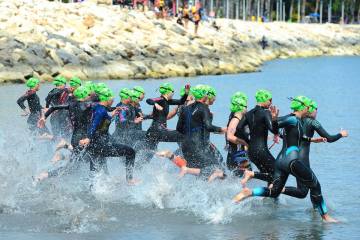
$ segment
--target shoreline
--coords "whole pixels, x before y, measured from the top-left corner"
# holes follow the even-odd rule
[[[201,75],[217,75],[242,73],[258,71],[265,62],[278,59],[325,56],[360,56],[360,25],[304,24],[277,22],[268,23],[246,22],[239,20],[216,19],[216,24],[221,28],[217,31],[209,22],[201,22],[198,36],[194,36],[192,22],[187,30],[177,24],[176,19],[166,20],[156,20],[153,13],[124,10],[113,6],[99,5],[89,2],[73,4],[65,4],[40,0],[35,3],[23,0],[0,3],[0,47],[0,83],[20,83],[25,81],[25,77],[32,75],[38,77],[43,81],[52,81],[52,75],[59,74],[69,77],[75,75],[85,80],[168,78],[169,77],[187,77]],[[264,35],[268,46],[263,50],[261,44]]]

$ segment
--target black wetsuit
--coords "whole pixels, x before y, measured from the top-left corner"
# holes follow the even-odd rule
[[[322,216],[327,213],[326,206],[322,196],[320,184],[312,170],[300,158],[299,154],[302,141],[311,141],[308,137],[303,137],[303,129],[301,120],[291,113],[290,115],[285,116],[278,119],[278,124],[279,128],[284,128],[283,137],[283,147],[276,161],[273,185],[272,188],[264,187],[254,188],[252,194],[253,196],[278,197],[286,183],[289,173],[298,179],[310,189],[311,200],[313,204],[319,211]]]
[[[131,181],[133,172],[135,157],[135,153],[134,149],[126,145],[119,144],[112,140],[109,131],[109,127],[111,123],[112,118],[108,115],[107,108],[99,104],[98,104],[93,107],[92,117],[90,127],[88,132],[88,136],[91,141],[87,149],[91,157],[90,166],[90,171],[98,171],[106,166],[106,162],[104,158],[109,157],[116,157],[125,156],[126,174],[126,179]]]
[[[275,158],[271,154],[269,150],[267,145],[268,135],[268,130],[276,134],[278,133],[277,122],[272,120],[270,111],[262,107],[257,105],[256,107],[249,111],[245,115],[245,119],[239,125],[240,128],[243,128],[246,124],[249,128],[250,134],[250,139],[248,153],[251,162],[254,163],[259,170],[261,174],[256,174],[255,178],[261,179],[267,181],[269,184],[272,180],[272,176],[274,172],[275,164]]]
[[[155,106],[153,108],[152,118],[153,120],[151,125],[147,131],[146,136],[146,147],[151,151],[146,158],[147,160],[151,159],[156,149],[159,142],[180,142],[183,140],[183,136],[179,132],[175,130],[167,130],[167,117],[169,113],[169,105],[183,105],[187,98],[186,93],[180,100],[174,99],[166,100],[163,96],[158,98],[148,99],[145,101],[150,105],[155,105],[155,102],[163,108],[161,111],[157,110]]]
[[[66,105],[61,105],[50,107],[48,111],[46,112],[45,117],[46,118],[54,112],[60,110],[67,110],[69,113],[70,119],[73,129],[71,140],[71,144],[73,148],[69,163],[64,167],[59,168],[49,172],[49,177],[57,176],[62,173],[66,171],[70,171],[78,166],[80,161],[82,161],[87,158],[83,146],[79,145],[79,141],[88,137],[88,130],[92,114],[92,102],[82,102],[73,100]]]
[[[27,106],[23,105],[26,100],[28,102],[28,106],[30,113],[27,120],[27,123],[29,127],[30,131],[40,134],[46,133],[50,133],[46,127],[42,129],[38,128],[37,126],[38,120],[39,120],[41,116],[41,112],[43,108],[40,103],[40,100],[36,92],[37,91],[29,90],[17,100],[17,104],[19,105],[21,109],[25,110]]]
[[[205,138],[208,144],[209,152],[212,156],[210,157],[215,158],[219,165],[220,165],[224,162],[223,157],[221,153],[218,149],[210,140],[210,132],[205,129],[204,128]],[[213,120],[213,113],[212,113],[209,108],[210,116],[210,121],[212,124]],[[207,106],[208,108],[210,107],[208,106]]]
[[[321,137],[326,138],[328,143],[334,142],[340,139],[343,136],[339,133],[335,135],[330,135],[321,125],[318,121],[312,118],[306,118],[302,120],[304,134],[308,137],[313,137],[316,131]],[[295,197],[300,198],[305,198],[309,192],[309,188],[299,179],[297,179],[297,187],[290,187],[286,186],[284,194]],[[310,152],[310,146],[311,142],[306,141],[302,141],[301,143],[299,155],[300,160],[307,166],[310,168],[309,156]]]
[[[52,132],[55,137],[64,137],[66,138],[70,136],[72,131],[69,117],[69,113],[66,111],[60,110],[52,114],[50,119],[51,127]],[[46,108],[49,108],[51,106],[55,106],[67,104],[69,99],[69,90],[66,88],[61,89],[57,88],[53,88],[48,94],[45,100],[46,102]]]
[[[242,176],[244,171],[245,170],[242,170],[238,169],[238,165],[239,164],[234,161],[234,154],[238,155],[238,154],[242,155],[244,159],[248,159],[248,155],[244,145],[238,145],[226,140],[228,148],[227,160],[226,164],[229,170],[232,171],[235,176]],[[239,119],[239,122],[236,128],[236,130],[234,134],[237,138],[241,139],[248,143],[249,143],[249,131],[247,126],[244,126],[243,121],[245,121],[245,119],[243,116],[240,120],[234,113],[230,113],[229,120],[227,126],[228,128],[232,119],[235,118]]]
[[[185,136],[184,140],[181,144],[181,148],[184,156],[187,161],[187,166],[193,168],[201,168],[202,170],[202,174],[206,174],[211,173],[208,171],[203,171],[206,168],[212,168],[219,165],[218,161],[212,157],[214,155],[210,152],[208,140],[207,136],[208,132],[221,132],[221,128],[216,126],[212,125],[211,120],[211,114],[208,107],[204,104],[199,102],[196,102],[184,107],[180,114],[179,119],[177,125],[177,130]]]

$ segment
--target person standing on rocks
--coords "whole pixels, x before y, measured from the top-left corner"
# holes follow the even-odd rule
[[[66,79],[62,76],[57,76],[52,83],[56,86],[48,94],[45,100],[46,102],[46,110],[51,106],[63,105],[67,103],[69,95],[69,89],[66,88]],[[52,114],[50,119],[52,134],[53,132],[54,137],[59,138],[68,138],[71,134],[71,126],[68,112],[63,110],[59,110]]]
[[[153,121],[146,134],[146,148],[151,151],[145,156],[148,161],[152,158],[159,142],[178,142],[182,141],[183,136],[179,132],[175,130],[171,130],[167,129],[167,122],[169,111],[169,105],[182,105],[185,103],[189,93],[190,85],[186,85],[185,90],[185,94],[179,99],[172,99],[174,92],[174,87],[169,83],[164,83],[160,85],[159,91],[161,95],[159,98],[150,98],[146,100],[147,104],[154,106],[152,116]]]
[[[194,30],[194,34],[197,35],[199,26],[201,19],[201,12],[200,14],[201,7],[201,3],[198,3],[198,6],[193,6],[192,9],[192,14],[195,27]]]

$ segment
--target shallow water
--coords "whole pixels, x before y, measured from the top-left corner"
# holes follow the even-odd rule
[[[124,167],[115,159],[109,160],[110,176],[98,176],[93,192],[89,192],[88,169],[86,165],[77,174],[55,178],[44,182],[36,186],[32,184],[31,176],[54,166],[50,162],[52,147],[43,142],[34,142],[27,135],[25,118],[20,116],[20,111],[15,102],[17,97],[25,91],[24,85],[7,85],[0,88],[0,239],[189,239],[359,239],[360,212],[359,208],[360,190],[358,183],[360,176],[360,169],[358,164],[360,152],[360,114],[358,104],[360,100],[360,57],[322,57],[320,58],[280,60],[267,63],[259,73],[219,76],[207,76],[185,79],[171,79],[178,90],[187,80],[193,84],[206,83],[216,86],[219,98],[211,110],[215,113],[214,124],[226,125],[228,113],[228,97],[237,90],[242,90],[250,96],[249,107],[254,105],[253,96],[257,88],[267,88],[273,92],[274,104],[280,107],[281,114],[287,115],[289,102],[286,97],[302,94],[314,98],[319,104],[319,120],[329,132],[336,133],[342,128],[349,129],[350,137],[331,144],[318,144],[312,146],[311,161],[312,167],[321,182],[324,196],[332,214],[343,222],[331,225],[322,223],[317,213],[312,212],[310,199],[302,200],[281,196],[277,204],[268,199],[252,199],[235,206],[230,203],[231,197],[241,189],[237,179],[228,179],[208,185],[188,175],[181,181],[176,179],[177,169],[167,161],[162,159],[156,159],[135,174],[144,181],[141,185],[130,187],[125,185],[124,176]],[[156,96],[156,89],[159,82],[171,80],[148,80],[144,81],[108,81],[109,85],[115,90],[125,86],[141,85],[145,87],[148,97]],[[220,150],[224,148],[223,136],[215,135],[211,137]],[[44,84],[39,93],[43,98],[52,86]],[[159,144],[160,149],[168,148],[175,149],[176,144]],[[273,149],[274,156],[280,151],[278,146]],[[143,110],[147,112],[151,109],[143,103]],[[174,128],[176,121],[171,120],[170,127]],[[249,185],[261,185],[261,182],[254,182]],[[294,184],[294,179],[290,178],[289,184]]]

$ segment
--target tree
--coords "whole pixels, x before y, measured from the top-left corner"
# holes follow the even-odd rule
[[[292,0],[290,1],[289,16],[289,21],[292,22],[292,18],[293,10],[294,0]]]
[[[307,0],[302,0],[301,16],[301,18],[302,22],[304,22],[305,19],[306,9]]]

